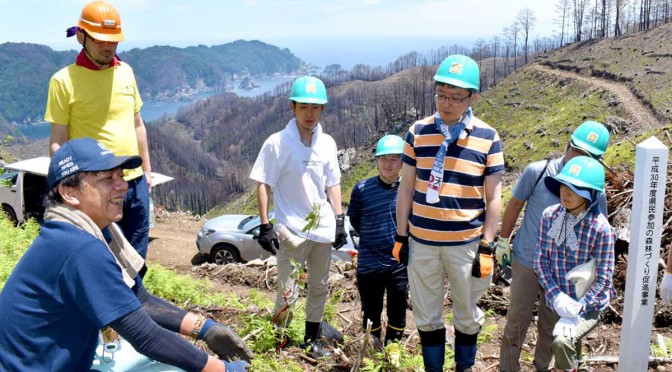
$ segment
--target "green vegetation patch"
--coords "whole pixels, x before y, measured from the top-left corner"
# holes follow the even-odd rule
[[[19,228],[14,227],[12,223],[2,214],[0,214],[0,291],[3,288],[8,278],[19,260],[36,237],[39,231],[39,224],[32,219]]]
[[[608,116],[629,118],[628,114],[618,105],[610,104],[616,100],[611,94],[601,89],[590,86],[580,82],[547,75],[531,70],[525,70],[501,81],[498,88],[485,92],[474,108],[480,118],[498,130],[502,139],[507,169],[522,170],[529,162],[562,155],[572,131],[585,120],[594,120],[605,123]]]

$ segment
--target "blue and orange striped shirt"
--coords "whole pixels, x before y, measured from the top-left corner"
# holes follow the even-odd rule
[[[438,114],[417,121],[410,127],[406,137],[402,161],[407,164],[416,168],[416,178],[411,215],[409,221],[409,233],[415,240],[426,245],[441,246],[461,245],[481,238],[485,214],[485,176],[504,173],[504,162],[501,142],[497,130],[473,116],[466,128],[468,134],[464,139],[460,138],[448,146],[444,162],[444,173],[439,202],[435,204],[427,204],[426,197],[428,182],[436,154],[445,138],[434,123],[441,120]]]

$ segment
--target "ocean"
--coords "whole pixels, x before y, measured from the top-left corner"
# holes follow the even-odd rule
[[[147,99],[143,101],[144,103],[141,112],[144,121],[148,123],[166,114],[176,114],[179,108],[189,105],[213,95],[222,92],[201,92],[186,97],[185,99],[177,101],[159,101]],[[242,97],[253,97],[273,90],[277,86],[285,82],[293,81],[296,77],[288,76],[275,78],[254,78],[253,81],[260,87],[249,90],[242,90],[237,87],[232,91]],[[17,126],[21,133],[28,138],[37,140],[49,137],[50,133],[50,124],[46,122],[42,122],[34,124]]]

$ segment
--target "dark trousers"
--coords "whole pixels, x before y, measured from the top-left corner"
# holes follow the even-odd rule
[[[404,330],[406,323],[406,313],[408,289],[408,277],[406,267],[400,265],[392,271],[377,273],[371,273],[363,274],[357,273],[357,284],[362,304],[363,318],[363,328],[366,329],[367,319],[371,320],[372,324],[373,334],[380,338],[381,330],[381,316],[383,308],[383,302],[385,291],[387,291],[387,308],[388,328]]]
[[[125,197],[123,205],[123,218],[118,223],[123,232],[125,237],[144,259],[146,258],[149,240],[149,215],[150,211],[149,198],[149,187],[144,175],[128,182],[128,191]]]

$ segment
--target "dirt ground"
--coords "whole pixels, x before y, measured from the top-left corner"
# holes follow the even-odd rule
[[[195,278],[209,277],[215,290],[232,292],[245,296],[251,288],[256,288],[267,295],[269,299],[274,297],[272,290],[275,286],[275,270],[261,266],[231,265],[225,270],[205,264],[206,258],[197,253],[195,242],[197,231],[206,220],[196,216],[164,212],[159,215],[156,226],[150,231],[149,261],[159,263],[182,274],[188,274]],[[282,357],[289,357],[305,364],[306,370],[350,370],[355,360],[362,341],[361,318],[359,314],[359,296],[355,284],[355,269],[351,263],[332,264],[330,291],[340,290],[343,294],[334,326],[349,337],[343,349],[350,365],[339,359],[331,366],[315,366],[308,360],[300,356],[301,352],[296,348],[289,348]],[[624,283],[625,265],[621,262],[616,269],[615,285],[619,296],[612,303],[612,309],[607,312],[605,321],[584,340],[584,353],[597,360],[612,358],[611,362],[592,361],[588,364],[598,371],[616,371],[615,361],[619,353],[620,328]],[[500,340],[504,328],[508,297],[509,287],[501,284],[492,286],[478,304],[484,310],[492,310],[493,314],[487,318],[486,324],[496,324],[496,330],[491,340],[480,346],[474,371],[497,371]],[[669,328],[672,313],[670,305],[656,308],[656,316],[653,337],[658,333],[670,338],[672,332]],[[533,370],[532,357],[536,339],[535,323],[532,323],[524,347],[522,366],[524,371]],[[413,322],[412,310],[408,309],[408,324],[403,342],[411,349],[418,347],[419,341]],[[649,371],[672,371],[672,364],[651,364]],[[443,306],[446,314],[450,313],[451,303],[449,293]],[[447,328],[449,338],[453,337],[450,324]],[[228,318],[225,311],[219,313],[221,318]]]

